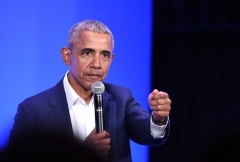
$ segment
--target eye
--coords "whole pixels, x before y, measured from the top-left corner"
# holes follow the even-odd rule
[[[90,55],[92,53],[89,51],[85,51],[84,54],[86,55]]]
[[[102,60],[106,61],[110,60],[111,53],[107,52],[103,52],[101,55]]]
[[[108,57],[106,58],[110,57],[110,54],[109,53],[103,53],[103,57]]]
[[[81,57],[86,58],[84,59],[89,59],[93,56],[93,52],[94,51],[90,50],[85,49],[87,50],[82,50],[80,53]]]

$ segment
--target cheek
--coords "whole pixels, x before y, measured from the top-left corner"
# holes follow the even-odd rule
[[[106,75],[108,73],[111,63],[106,63],[108,64],[105,64],[104,68],[103,68]]]
[[[80,66],[84,64],[84,59],[83,59],[79,56],[75,56],[77,57],[73,57],[71,61],[72,61],[75,67],[76,67]]]
[[[71,63],[71,70],[74,71],[76,75],[81,75],[81,74],[83,70],[84,64],[85,63],[80,60],[81,59],[76,60],[78,59],[73,59]]]
[[[77,63],[76,64],[76,68],[78,69],[76,69],[79,75],[83,76],[84,72],[88,69],[89,65],[90,64],[88,60],[83,59],[79,59]]]

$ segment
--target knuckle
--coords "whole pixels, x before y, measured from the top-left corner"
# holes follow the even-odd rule
[[[169,99],[168,100],[168,101],[171,105],[172,101]]]

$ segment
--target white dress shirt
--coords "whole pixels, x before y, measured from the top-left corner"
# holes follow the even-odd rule
[[[68,72],[67,72],[63,80],[64,89],[66,94],[67,101],[70,115],[72,127],[75,138],[84,141],[87,136],[91,133],[95,126],[95,114],[94,107],[93,96],[88,106],[85,101],[80,97],[78,95],[73,89],[69,83],[68,81],[68,77],[67,76]]]
[[[83,141],[91,133],[95,126],[95,118],[94,103],[94,99],[93,95],[90,102],[88,106],[85,101],[75,92],[69,83],[68,78],[67,76],[69,71],[67,71],[63,80],[63,83],[69,110],[72,127],[75,138]],[[164,137],[165,133],[165,129],[167,124],[162,126],[155,125],[150,118],[150,124],[152,136],[155,138],[160,138]]]

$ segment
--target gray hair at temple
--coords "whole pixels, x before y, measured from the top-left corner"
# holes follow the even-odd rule
[[[114,45],[114,39],[112,33],[108,27],[102,23],[96,20],[85,20],[76,24],[71,28],[69,32],[67,41],[68,45],[68,48],[71,50],[73,46],[74,43],[78,41],[79,35],[80,32],[85,31],[90,31],[103,34],[109,34],[111,37],[112,49],[113,51]]]

